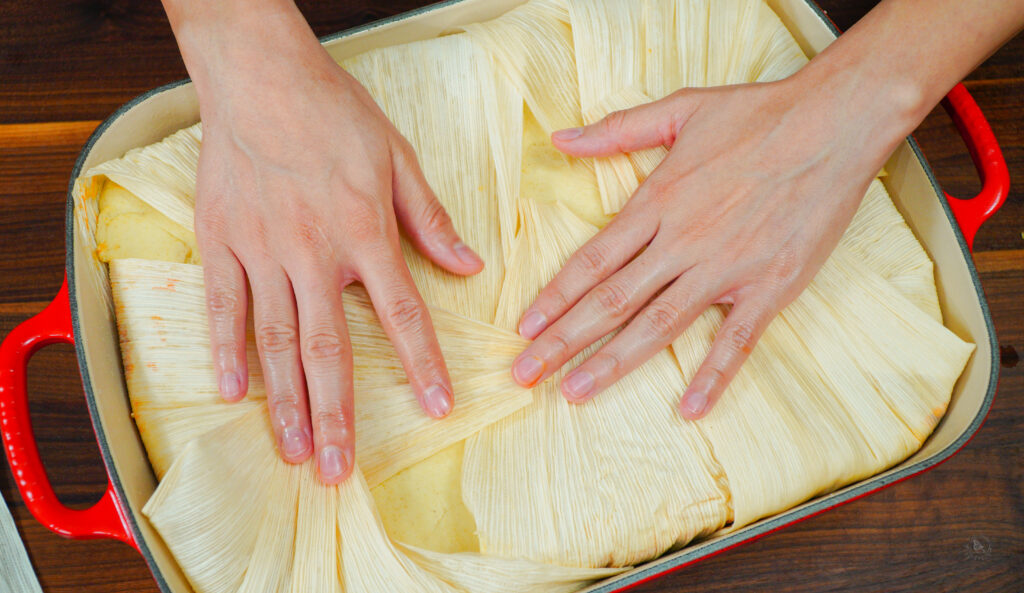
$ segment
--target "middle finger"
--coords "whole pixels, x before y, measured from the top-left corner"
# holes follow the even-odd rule
[[[550,376],[581,351],[625,322],[660,290],[683,272],[659,250],[647,250],[622,269],[588,292],[580,301],[535,339],[513,363],[513,376],[521,385],[530,387]]]

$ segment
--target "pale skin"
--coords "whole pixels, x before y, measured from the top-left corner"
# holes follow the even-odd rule
[[[576,157],[601,156],[658,145],[670,147],[668,156],[609,225],[577,252],[522,316],[520,332],[533,341],[513,363],[513,378],[527,387],[545,379],[585,347],[625,324],[618,334],[561,381],[562,393],[572,402],[586,402],[667,345],[712,303],[732,306],[708,356],[680,400],[680,413],[693,420],[704,416],[718,400],[772,318],[804,289],[837,243],[870,182],[896,145],[913,130],[948,89],[1024,26],[1024,0],[886,0],[798,74],[779,82],[707,89],[684,89],[656,102],[614,114],[586,128],[556,132],[551,138],[557,148]],[[415,154],[361,86],[326,55],[291,0],[203,2],[196,0],[163,0],[199,99],[204,138],[198,170],[196,229],[205,272],[213,354],[224,399],[235,402],[246,394],[245,320],[251,286],[257,341],[273,424],[282,458],[297,464],[315,454],[323,482],[338,483],[351,473],[354,457],[352,362],[341,297],[345,285],[363,282],[426,414],[440,418],[452,410],[452,387],[427,311],[398,249],[400,232],[437,265],[462,276],[479,272],[484,264],[460,239],[420,171]]]

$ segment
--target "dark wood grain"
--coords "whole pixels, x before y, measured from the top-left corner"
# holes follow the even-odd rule
[[[978,233],[976,260],[996,325],[1004,365],[995,404],[983,429],[957,456],[931,472],[640,587],[640,592],[765,590],[787,592],[857,591],[1014,592],[1024,590],[1024,363],[1024,200],[1018,185],[1005,207]],[[63,229],[65,192],[74,158],[96,124],[133,96],[186,75],[159,2],[22,0],[0,3],[0,336],[42,308],[60,285],[64,259]],[[86,506],[103,494],[105,479],[83,398],[74,354],[69,347],[53,347],[37,355],[30,367],[31,408],[41,452],[61,499],[74,507]],[[0,490],[9,502],[46,592],[156,592],[156,586],[140,557],[125,545],[112,542],[63,540],[30,518],[6,469],[0,472]],[[992,123],[1016,182],[1024,179],[1024,38],[1019,36],[969,76],[968,86]],[[956,196],[968,197],[980,186],[968,154],[945,114],[937,109],[915,133],[942,186]],[[383,3],[351,0],[299,2],[318,34],[326,34],[425,4],[416,0]],[[848,28],[875,3],[871,0],[820,2],[840,28]]]

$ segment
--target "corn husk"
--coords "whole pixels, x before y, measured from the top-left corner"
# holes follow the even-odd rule
[[[557,149],[531,113],[527,112],[524,116],[522,171],[520,182],[520,199],[529,200],[540,203],[560,202],[581,219],[598,228],[605,226],[611,219],[603,210],[600,193],[594,173],[592,162],[568,156]]]
[[[340,501],[337,514],[337,524],[341,542],[340,556],[345,590],[349,592],[402,593],[414,592],[435,593],[455,593],[455,589],[415,563],[389,540],[374,506],[368,487],[360,472],[356,472],[338,491]]]
[[[172,552],[194,588],[201,593],[233,593],[240,587],[260,533],[262,515],[273,487],[267,487],[275,464],[282,463],[277,456],[272,440],[268,438],[270,427],[263,412],[257,411],[210,434],[209,438],[192,441],[167,473],[143,510]]]
[[[811,286],[770,325],[731,385],[701,425],[728,477],[735,511],[734,529],[891,466],[918,449],[944,411],[955,379],[973,349],[928,316],[840,246],[818,274]],[[672,345],[685,377],[691,378],[706,354],[724,316],[722,308],[712,308]]]
[[[569,6],[575,51],[581,110],[585,124],[593,124],[615,109],[622,101],[617,98],[629,88],[643,89],[645,74],[644,13],[633,0],[611,0],[599,3],[588,0],[569,0]],[[604,212],[609,215],[618,212],[639,185],[629,159],[624,155],[595,159],[594,164]]]
[[[840,242],[866,266],[883,278],[908,300],[941,324],[942,318],[934,277],[934,265],[892,202],[882,182],[876,179],[871,184],[854,217]]]
[[[441,271],[407,243],[403,243],[403,251],[413,277],[425,301],[478,321],[489,322],[493,317],[504,266],[501,242],[501,212],[495,161],[489,131],[509,129],[504,123],[489,122],[488,117],[522,118],[521,104],[511,113],[500,114],[498,110],[516,103],[499,98],[489,101],[483,86],[493,82],[494,76],[480,77],[488,69],[480,63],[485,55],[464,33],[367,52],[344,62],[343,66],[363,84],[397,128],[414,147],[427,181],[449,213],[456,228],[465,242],[476,250],[485,263],[484,271],[467,279]],[[518,151],[505,151],[503,159],[519,159]],[[518,169],[517,165],[503,164],[503,170]]]
[[[464,26],[473,42],[494,59],[498,67],[508,76],[509,80],[547,134],[566,128],[579,127],[582,123],[572,30],[569,25],[569,10],[565,0],[533,0],[491,21]]]
[[[261,591],[377,593],[386,591],[453,593],[457,590],[417,564],[390,542],[379,520],[362,473],[356,468],[351,478],[340,486],[324,486],[317,480],[314,462],[292,467],[277,457],[266,410],[261,408],[193,441],[176,461],[143,511],[158,529],[197,593],[244,590]]]
[[[628,569],[620,568],[576,568],[542,564],[522,559],[503,558],[472,553],[442,554],[409,546],[401,546],[402,550],[418,564],[433,574],[467,592],[480,593],[571,593],[585,587],[593,581],[617,575]]]
[[[123,157],[105,162],[87,171],[82,177],[104,176],[124,188],[175,223],[190,232],[194,232],[194,212],[197,164],[202,135],[201,124],[196,124],[171,135],[158,143],[129,151]]]
[[[708,5],[706,86],[714,86],[778,80],[793,74],[807,63],[807,59],[792,36],[772,10],[762,1],[740,0],[712,0]]]
[[[422,412],[405,378],[400,362],[378,321],[366,293],[353,287],[344,296],[355,371],[357,454],[371,484],[376,485],[393,474],[476,432],[479,428],[529,404],[529,392],[515,385],[506,369],[526,342],[514,334],[437,309],[431,313],[453,382],[456,403],[450,416],[436,421]],[[136,420],[158,476],[189,439],[240,413],[236,410],[216,410],[234,405],[221,402],[210,355],[202,269],[197,266],[140,260],[119,260],[111,263],[111,279],[117,307],[125,374]],[[246,401],[266,399],[259,361],[251,340],[249,344],[250,386]]]
[[[661,353],[585,406],[570,405],[558,392],[557,383],[562,373],[534,388],[534,405],[487,428],[468,441],[464,463],[463,497],[476,520],[482,553],[564,566],[586,567],[627,566],[719,528],[729,519],[728,491],[724,476],[695,425],[683,420],[673,407],[683,385],[679,369],[666,351]],[[509,324],[574,251],[595,231],[559,204],[539,205],[523,202],[523,229],[513,250],[513,262],[521,274],[505,279],[497,324]],[[594,350],[593,346],[569,365],[575,364]],[[644,405],[637,405],[636,394],[644,394]]]
[[[258,535],[243,581],[237,593],[258,593],[287,591],[292,581],[292,571],[295,561],[296,537],[299,491],[303,478],[308,479],[308,467],[285,464],[275,459],[267,484],[271,486],[265,505]]]

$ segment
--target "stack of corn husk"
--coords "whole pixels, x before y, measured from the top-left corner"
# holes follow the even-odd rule
[[[569,405],[557,392],[561,372],[528,392],[511,383],[508,366],[525,343],[513,333],[520,314],[575,250],[607,223],[666,153],[662,148],[603,159],[572,159],[553,150],[546,136],[685,87],[776,80],[801,69],[807,58],[763,0],[533,0],[493,21],[469,25],[455,35],[368,52],[341,64],[362,82],[418,153],[424,173],[461,233],[487,263],[484,273],[464,280],[439,271],[405,244],[409,268],[430,309],[455,387],[455,412],[442,422],[421,413],[364,291],[351,287],[344,296],[356,363],[357,472],[341,487],[321,486],[311,465],[291,466],[278,459],[271,436],[259,363],[250,339],[248,397],[235,405],[220,401],[209,353],[202,275],[192,227],[196,162],[202,135],[199,124],[89,171],[76,185],[78,229],[108,267],[132,409],[160,484],[145,510],[197,591],[460,591],[465,592],[572,591],[704,536],[742,526],[889,467],[918,449],[944,413],[952,388],[973,348],[943,327],[930,261],[877,180],[838,247],[805,293],[775,319],[720,402],[705,420],[689,423],[676,414],[675,403],[707,352],[726,311],[713,306],[665,350],[585,406]],[[95,280],[106,282],[106,268],[97,262]]]

